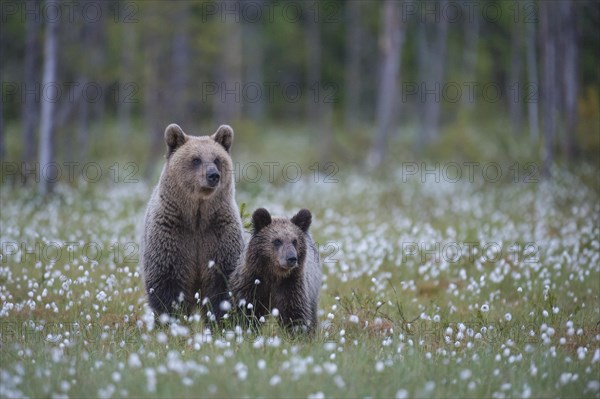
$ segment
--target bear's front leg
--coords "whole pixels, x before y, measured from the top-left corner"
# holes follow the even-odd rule
[[[232,300],[229,294],[228,283],[228,279],[229,275],[226,275],[222,268],[217,265],[214,265],[207,280],[202,282],[201,286],[202,286],[201,290],[203,297],[208,298],[209,304],[203,306],[202,313],[206,315],[209,310],[214,317],[214,320],[210,316],[209,321],[218,321],[233,307]]]
[[[304,308],[299,307],[299,308],[286,309],[281,313],[280,323],[286,330],[289,334],[293,336],[297,336],[305,334],[311,334],[314,330],[312,323],[309,316]]]
[[[171,234],[161,240],[150,236],[143,254],[143,262],[146,291],[149,303],[156,315],[167,314],[171,316],[188,315],[193,307],[193,295],[190,289],[189,269],[186,265],[187,258],[181,252],[178,244],[181,240]]]
[[[146,282],[146,289],[148,296],[148,300],[151,307],[158,316],[162,314],[167,314],[171,316],[188,315],[192,306],[185,294],[185,288],[179,280],[170,276],[165,275],[160,278]]]
[[[291,334],[295,336],[312,332],[314,328],[311,318],[309,305],[306,300],[306,294],[303,288],[298,286],[298,284],[283,284],[287,287],[279,290],[277,301],[279,308],[280,325],[286,329]]]
[[[201,280],[202,295],[209,298],[212,313],[215,317],[215,321],[219,320],[236,305],[231,295],[230,278],[240,263],[243,246],[243,240],[241,232],[241,223],[237,218],[216,217],[211,222],[211,226],[226,226],[218,229],[211,238],[217,244],[213,245],[218,249],[211,256],[213,262],[209,263],[209,267],[205,274],[205,278]]]

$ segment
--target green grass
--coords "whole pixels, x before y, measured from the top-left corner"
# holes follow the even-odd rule
[[[155,325],[145,304],[143,288],[137,269],[137,233],[154,180],[129,183],[107,181],[58,186],[54,196],[42,200],[28,187],[4,185],[1,190],[0,333],[0,397],[307,397],[311,395],[334,397],[600,397],[600,211],[597,172],[582,167],[575,173],[557,169],[551,182],[524,183],[505,179],[493,184],[482,179],[435,183],[432,177],[402,180],[402,163],[391,164],[384,172],[368,176],[356,165],[340,164],[335,183],[315,182],[308,159],[309,143],[300,139],[271,158],[269,154],[288,141],[283,139],[260,151],[237,149],[238,162],[298,161],[304,174],[298,183],[269,182],[266,175],[255,183],[239,177],[237,201],[246,204],[246,214],[261,206],[278,215],[291,215],[304,206],[313,212],[312,234],[319,245],[324,274],[319,319],[322,325],[315,339],[291,339],[269,318],[259,333],[241,331],[228,321],[207,337],[203,323],[196,318],[170,327]],[[452,261],[441,252],[445,245],[470,243],[480,251]],[[480,250],[491,242],[501,248],[501,253],[485,258]],[[535,256],[526,255],[526,248],[535,248]]]

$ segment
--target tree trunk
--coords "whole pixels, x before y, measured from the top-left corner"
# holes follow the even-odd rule
[[[316,8],[320,5],[316,3],[304,9],[307,13],[305,30],[307,50],[307,55],[306,62],[307,74],[306,78],[309,91],[316,95],[309,95],[306,97],[308,102],[307,107],[307,119],[314,126],[320,126],[322,117],[321,108],[323,98],[322,94],[324,90],[321,80],[321,37],[320,26],[318,18],[319,16],[316,12]]]
[[[119,90],[119,98],[117,106],[117,115],[120,130],[124,136],[129,137],[131,130],[131,112],[133,99],[130,95],[137,86],[134,81],[134,76],[131,72],[134,68],[135,37],[133,28],[133,24],[129,23],[122,24],[123,34],[123,39],[121,53],[120,75]]]
[[[164,154],[165,143],[164,138],[164,129],[169,123],[174,122],[167,113],[165,96],[169,96],[168,90],[169,80],[165,81],[165,77],[170,73],[169,57],[163,56],[169,50],[161,38],[165,33],[164,27],[160,30],[152,29],[150,25],[141,27],[144,32],[141,41],[144,57],[144,67],[142,71],[144,77],[143,88],[143,113],[145,128],[150,136],[150,150],[148,155],[150,159],[160,154]],[[160,14],[165,11],[161,9],[160,3],[148,2],[145,10],[147,17],[144,22],[149,23],[158,19]],[[152,172],[149,167],[147,173]]]
[[[442,17],[439,21],[432,26],[431,22],[421,22],[419,26],[419,44],[420,48],[419,53],[419,67],[421,79],[420,80],[421,86],[419,91],[421,95],[421,101],[423,108],[420,113],[421,117],[421,131],[417,142],[420,149],[437,139],[439,135],[442,97],[443,78],[445,69],[447,42],[448,18]],[[443,10],[447,1],[443,0],[438,3]]]
[[[112,66],[109,62],[109,56],[111,53],[109,49],[109,42],[107,38],[108,22],[109,18],[102,17],[98,23],[87,23],[85,28],[89,28],[89,39],[92,47],[89,53],[89,57],[87,65],[88,75],[85,77],[98,82],[103,90],[108,90],[108,86],[102,84],[110,79],[106,72]],[[97,121],[105,121],[106,109],[108,102],[101,99],[96,101],[91,101],[88,103],[89,111],[89,117],[86,121],[88,127],[85,131],[86,135],[92,132],[89,128]],[[109,14],[110,2],[97,2],[93,0],[87,0],[98,5],[103,13]],[[81,148],[81,157],[87,157],[87,148]],[[89,142],[89,137],[86,137],[86,142]]]
[[[345,81],[344,90],[345,97],[344,118],[346,129],[355,126],[360,119],[361,73],[360,75],[361,57],[362,33],[361,22],[362,2],[357,0],[351,0],[346,3],[346,22],[345,26],[346,32],[346,45]]]
[[[561,31],[560,37],[561,43],[561,56],[563,92],[562,98],[564,103],[565,121],[565,127],[562,142],[563,152],[568,160],[572,159],[576,154],[576,144],[574,138],[577,125],[577,103],[579,74],[578,61],[577,22],[575,6],[572,1],[562,0],[559,5],[562,24],[560,25]]]
[[[35,158],[35,131],[38,117],[37,98],[26,95],[22,100],[22,113],[21,117],[23,132],[23,161],[29,163],[33,162]],[[33,90],[36,83],[37,67],[38,42],[37,38],[39,29],[38,21],[34,18],[30,17],[26,19],[25,57],[24,64],[24,83],[28,91]],[[29,9],[35,9],[34,1],[28,0],[25,5]]]
[[[509,80],[507,85],[509,89],[508,92],[513,94],[508,96],[507,95],[510,121],[513,134],[518,135],[522,130],[523,111],[522,102],[525,97],[523,92],[522,77],[522,64],[523,51],[522,40],[523,34],[521,24],[513,24],[513,29],[511,35],[511,62],[509,76]]]
[[[388,138],[391,128],[397,97],[398,76],[400,71],[401,59],[401,51],[404,40],[404,33],[400,13],[401,1],[386,0],[382,9],[382,29],[380,37],[380,44],[382,55],[381,71],[376,113],[376,137],[367,159],[368,166],[373,169],[381,165],[385,157]]]
[[[244,58],[246,67],[245,74],[246,77],[245,82],[248,88],[245,97],[241,99],[245,103],[246,114],[250,119],[260,122],[264,121],[266,114],[266,103],[268,97],[265,92],[264,79],[264,53],[265,43],[263,37],[263,29],[262,24],[250,22],[243,25],[244,35]],[[256,3],[257,7],[260,7],[260,3]],[[254,91],[252,87],[258,88]]]
[[[80,161],[85,161],[87,158],[89,141],[90,111],[90,105],[82,91],[79,101],[80,106],[78,116],[77,138],[78,152]],[[88,80],[85,76],[80,79],[81,87],[86,87]]]
[[[81,31],[80,41],[83,47],[87,49],[93,49],[88,53],[88,57],[82,62],[78,71],[79,93],[78,101],[76,109],[77,114],[76,147],[74,152],[72,147],[74,140],[70,137],[65,137],[65,141],[63,145],[63,150],[66,149],[66,154],[76,154],[78,161],[83,161],[87,158],[88,150],[88,138],[90,122],[90,109],[92,106],[86,96],[85,90],[89,83],[89,76],[95,76],[95,72],[101,61],[98,56],[96,48],[100,45],[96,40],[99,34],[93,30],[99,29],[96,24],[84,24]],[[60,108],[64,109],[65,105]]]
[[[54,102],[48,100],[42,96],[40,99],[41,103],[40,137],[39,152],[39,166],[40,174],[54,160],[53,135],[54,111]],[[58,28],[58,21],[48,19],[46,23],[44,45],[43,83],[44,87],[56,81]],[[39,182],[39,193],[44,196],[52,191],[54,181],[45,176],[43,172]],[[59,7],[58,1],[53,0],[47,0],[48,6]]]
[[[224,43],[221,54],[221,63],[216,66],[217,81],[220,88],[218,95],[215,96],[215,107],[216,125],[221,124],[228,123],[241,117],[241,111],[242,83],[241,79],[242,57],[242,38],[241,25],[232,14],[229,14],[222,25],[224,37]],[[238,2],[222,0],[222,9],[235,9],[239,10],[242,7],[233,4]]]
[[[526,86],[524,86],[524,98],[527,103],[530,135],[531,143],[535,146],[539,140],[539,119],[538,102],[540,98],[539,92],[538,69],[536,43],[536,32],[534,24],[527,24],[526,29],[526,53],[528,81]]]
[[[5,149],[5,142],[4,135],[5,137],[4,124],[4,112],[3,110],[4,96],[0,96],[0,160],[4,160],[6,150]]]
[[[189,125],[191,121],[187,120],[189,113],[187,110],[189,103],[188,99],[190,54],[188,24],[189,8],[190,2],[177,2],[172,6],[177,8],[175,14],[175,18],[178,22],[175,26],[175,31],[172,43],[172,65],[170,102],[169,108],[172,113],[172,119],[183,126]]]
[[[553,150],[556,133],[556,116],[557,94],[556,65],[556,55],[557,46],[556,33],[557,19],[555,3],[550,2],[540,2],[540,36],[542,47],[542,114],[544,138],[543,157],[543,175],[549,177],[554,160]]]
[[[464,4],[463,12],[466,17],[466,22],[464,23],[465,31],[465,44],[463,54],[463,62],[464,80],[467,82],[476,82],[477,47],[478,48],[480,24],[480,13],[474,12],[470,14],[473,7],[472,1],[468,0]],[[468,109],[472,109],[474,106],[474,101],[469,100],[469,96],[463,95],[461,98],[461,104]]]

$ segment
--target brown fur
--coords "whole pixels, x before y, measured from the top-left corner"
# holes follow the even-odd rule
[[[241,221],[235,198],[232,160],[229,153],[233,140],[233,130],[224,124],[211,136],[198,137],[186,135],[178,125],[170,124],[165,131],[165,141],[167,145],[166,163],[163,169],[158,186],[154,190],[147,208],[141,255],[142,270],[150,305],[157,314],[190,313],[196,303],[195,294],[200,292],[201,299],[207,298],[213,313],[218,318],[221,314],[220,303],[228,298],[227,279],[239,263],[243,246]]]
[[[255,211],[252,218],[254,230],[246,249],[243,263],[236,269],[231,278],[231,287],[235,302],[242,309],[246,317],[253,321],[265,315],[270,314],[273,308],[279,309],[279,323],[292,331],[302,330],[312,334],[317,326],[317,308],[321,283],[321,270],[317,251],[309,231],[312,215],[305,208],[292,218],[272,218],[266,209],[260,208]],[[247,303],[252,303],[252,309],[248,309]],[[260,284],[254,284],[257,279]]]

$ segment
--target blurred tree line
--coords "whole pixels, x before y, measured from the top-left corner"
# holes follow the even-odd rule
[[[91,127],[104,120],[114,121],[123,137],[144,132],[153,153],[161,152],[163,127],[174,121],[184,126],[203,126],[250,121],[259,126],[270,124],[308,124],[322,159],[327,157],[336,141],[335,130],[348,135],[368,132],[368,146],[359,146],[366,163],[374,169],[384,161],[391,138],[405,133],[402,126],[416,126],[413,141],[415,150],[423,150],[464,126],[506,119],[504,135],[525,136],[534,147],[539,147],[547,170],[558,155],[568,161],[599,151],[599,90],[600,4],[595,0],[519,1],[488,0],[434,1],[356,0],[292,1],[130,1],[6,0],[1,5],[1,53],[2,95],[0,125],[0,153],[3,158],[44,164],[55,158],[84,159],[89,156]],[[20,154],[6,154],[5,131],[15,125],[21,141]]]

